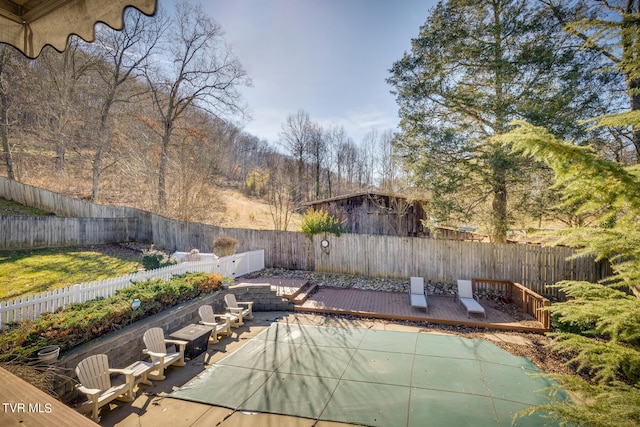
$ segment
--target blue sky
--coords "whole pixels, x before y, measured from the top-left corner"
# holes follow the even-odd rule
[[[430,9],[437,3],[433,0],[201,0],[204,10],[225,29],[225,38],[253,81],[253,87],[241,89],[253,120],[243,123],[246,131],[275,144],[286,117],[300,109],[307,111],[312,120],[326,126],[340,125],[358,144],[369,130],[375,128],[379,131],[395,128],[398,122],[396,102],[385,79],[389,76],[388,70],[410,47],[410,41],[418,35],[420,26],[425,22]],[[172,8],[172,1],[160,0],[161,5]]]

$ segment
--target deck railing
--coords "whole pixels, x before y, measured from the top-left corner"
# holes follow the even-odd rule
[[[551,305],[550,300],[542,296],[520,284],[504,280],[500,280],[473,278],[472,283],[473,292],[481,294],[495,295],[508,297],[512,302],[522,309],[524,313],[532,316],[543,325],[545,329],[550,330],[550,313],[548,307]]]

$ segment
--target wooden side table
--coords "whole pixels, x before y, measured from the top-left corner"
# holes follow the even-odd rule
[[[134,388],[137,384],[142,383],[148,385],[152,385],[152,382],[147,378],[147,374],[154,369],[154,364],[146,361],[136,361],[136,362],[128,366],[124,369],[133,371],[134,379]]]

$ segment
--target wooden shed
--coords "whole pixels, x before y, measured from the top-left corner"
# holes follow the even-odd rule
[[[308,202],[305,207],[317,210],[324,210],[340,220],[344,221],[348,233],[406,236],[416,237],[428,235],[430,231],[423,226],[422,222],[426,217],[423,207],[423,202],[409,199],[399,196],[375,192],[364,192]]]

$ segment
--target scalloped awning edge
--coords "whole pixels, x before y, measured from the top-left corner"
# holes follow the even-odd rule
[[[26,10],[17,4],[26,2],[0,2],[0,42],[12,45],[29,58],[36,58],[47,44],[62,52],[66,47],[68,38],[74,34],[89,42],[94,40],[96,23],[101,22],[117,30],[122,29],[124,9],[132,6],[147,15],[153,15],[157,7],[157,0],[47,0],[30,10]]]

